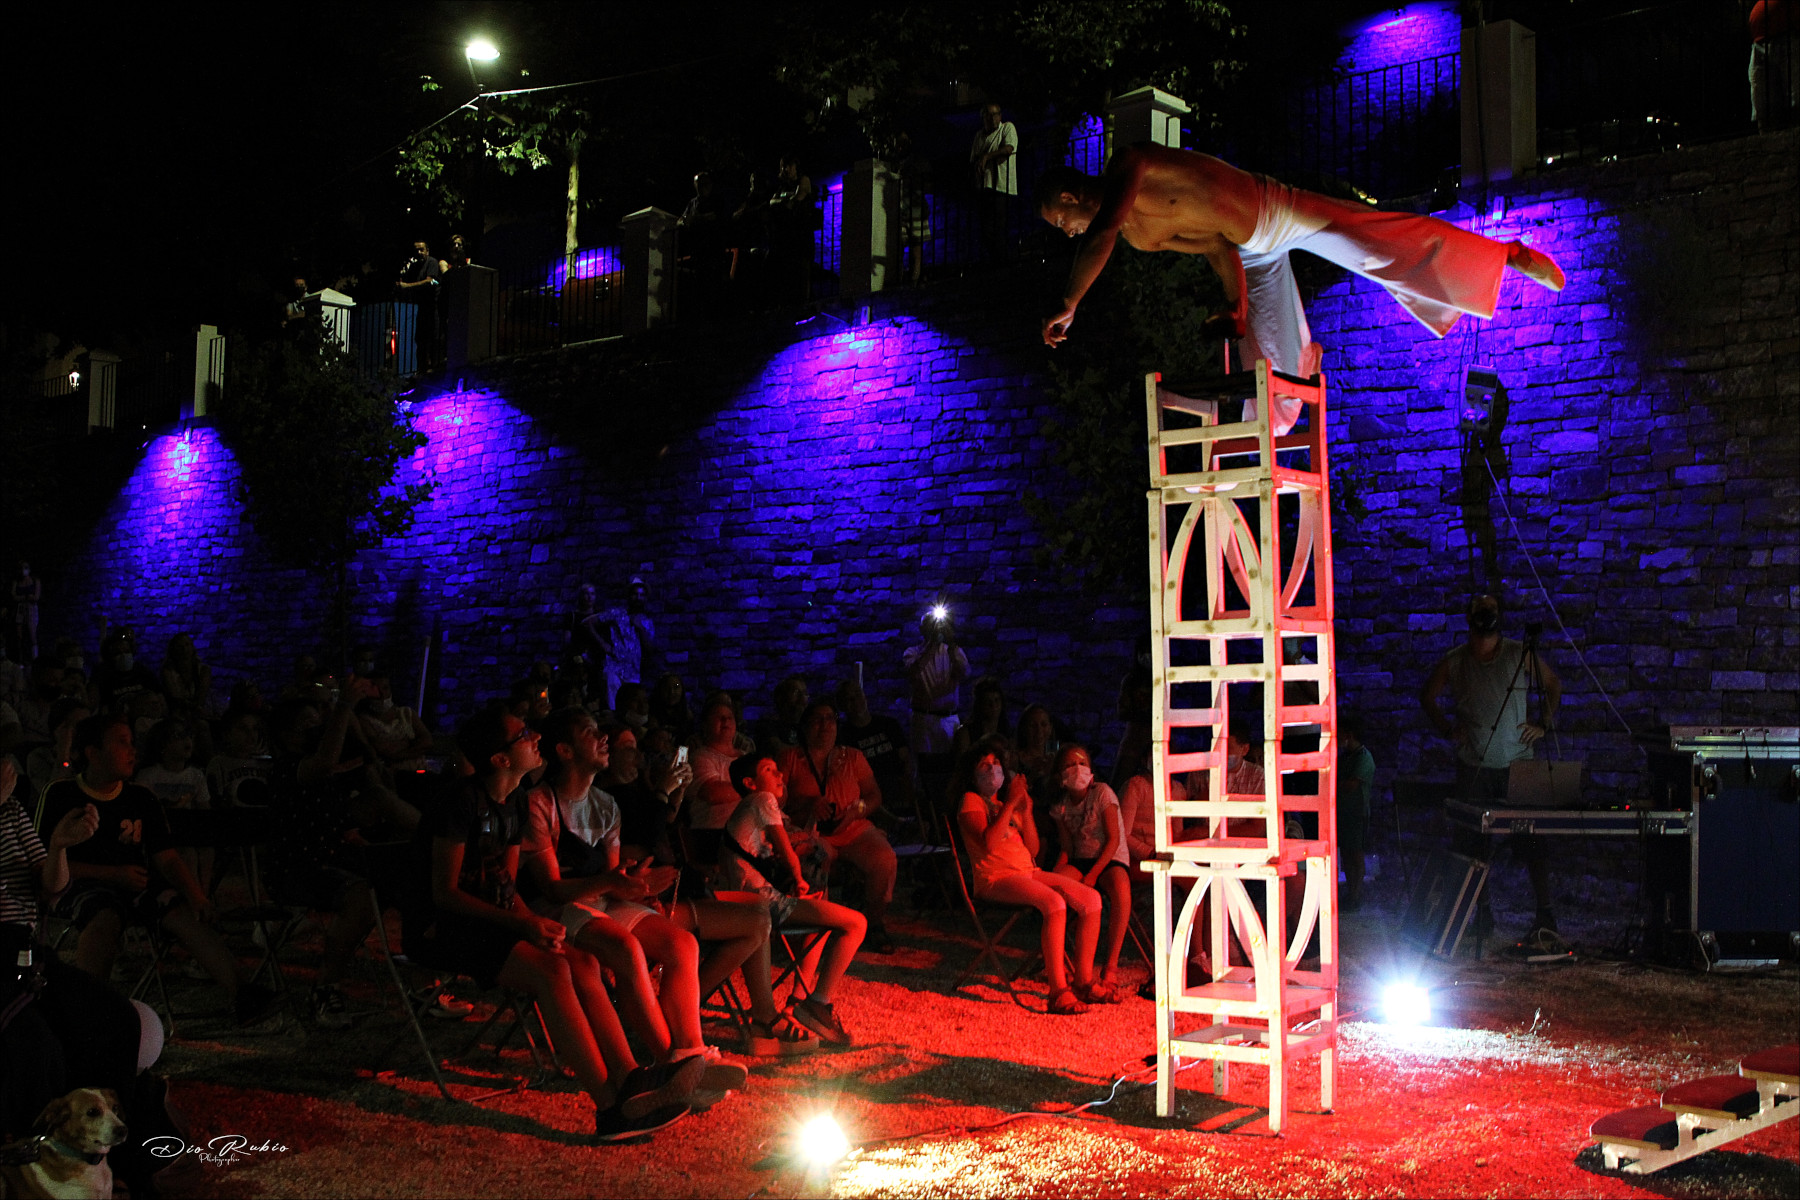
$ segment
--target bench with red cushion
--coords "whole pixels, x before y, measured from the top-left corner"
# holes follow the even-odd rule
[[[1756,1114],[1761,1108],[1760,1096],[1754,1080],[1738,1075],[1715,1075],[1682,1083],[1666,1090],[1661,1097],[1662,1108],[1671,1112],[1684,1113],[1721,1120],[1742,1119]]]
[[[1595,1121],[1590,1128],[1591,1140],[1647,1150],[1673,1150],[1679,1141],[1678,1118],[1658,1105],[1647,1105],[1611,1113]]]
[[[1768,1049],[1746,1057],[1740,1064],[1740,1074],[1744,1077],[1800,1087],[1800,1043]]]

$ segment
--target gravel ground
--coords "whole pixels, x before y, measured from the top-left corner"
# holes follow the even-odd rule
[[[193,1163],[169,1191],[192,1196],[983,1196],[990,1195],[1351,1196],[1785,1196],[1800,1194],[1800,1122],[1790,1122],[1644,1180],[1605,1174],[1584,1133],[1607,1110],[1650,1102],[1662,1086],[1700,1074],[1732,1070],[1739,1055],[1793,1038],[1800,1016],[1800,975],[1702,976],[1593,959],[1546,969],[1493,958],[1423,965],[1391,937],[1398,896],[1374,888],[1375,904],[1343,921],[1345,1010],[1336,1112],[1317,1113],[1317,1066],[1300,1068],[1290,1126],[1280,1139],[1268,1135],[1264,1072],[1236,1067],[1224,1097],[1212,1097],[1207,1069],[1185,1075],[1178,1117],[1159,1120],[1143,1078],[1122,1085],[1110,1103],[1069,1118],[1053,1115],[1102,1098],[1152,1050],[1153,1006],[1135,998],[1078,1018],[1043,1015],[1041,982],[1028,986],[1030,1011],[989,985],[947,995],[948,983],[974,950],[964,925],[943,915],[893,922],[898,952],[859,958],[838,1004],[856,1047],[753,1068],[747,1090],[641,1144],[591,1147],[591,1103],[566,1080],[477,1106],[446,1103],[423,1081],[418,1051],[372,973],[351,991],[365,1014],[354,1029],[330,1034],[290,1020],[265,1036],[232,1036],[218,1019],[193,1018],[163,1058],[200,1143],[229,1133],[285,1148],[241,1152],[233,1162]],[[794,1129],[818,1111],[832,1112],[858,1148],[829,1175],[807,1174],[792,1157]],[[1398,971],[1434,987],[1433,1027],[1405,1032],[1374,1021],[1379,985]],[[435,1023],[428,1031],[442,1054],[454,1052],[475,1027]],[[467,1091],[499,1063],[481,1049],[456,1087]],[[1577,945],[1611,946],[1619,932],[1595,916]],[[172,981],[179,1007],[204,1006],[207,985]],[[303,937],[292,974],[302,991],[309,954]],[[382,1047],[403,1031],[408,1037],[382,1062]],[[507,1069],[529,1065],[515,1051]]]

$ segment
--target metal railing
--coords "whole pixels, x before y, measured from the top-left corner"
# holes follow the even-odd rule
[[[499,289],[498,354],[507,355],[546,349],[623,334],[623,264],[618,244],[584,248],[531,267],[501,273]]]
[[[1241,167],[1267,172],[1304,186],[1318,186],[1332,178],[1380,199],[1434,192],[1460,162],[1460,55],[1446,54],[1351,74],[1329,76],[1308,85],[1273,94],[1251,91],[1241,94],[1226,116],[1225,127],[1231,131],[1217,152]]]
[[[1751,52],[1743,13],[1738,6],[1707,0],[1679,0],[1610,16],[1541,29],[1537,33],[1538,152],[1545,165],[1673,150],[1682,145],[1740,136],[1753,132],[1747,65]],[[1768,96],[1776,123],[1793,120],[1795,105],[1795,38],[1791,32],[1772,49],[1789,69]]]
[[[1021,129],[1020,144],[1014,157],[1018,194],[1011,195],[979,187],[965,158],[917,164],[901,171],[899,208],[905,277],[915,279],[955,272],[976,264],[1011,261],[1028,238],[1048,230],[1036,213],[1031,197],[1038,177],[1049,165],[1070,162],[1070,141],[1058,126]],[[1098,130],[1085,129],[1081,145],[1083,170],[1098,159]]]

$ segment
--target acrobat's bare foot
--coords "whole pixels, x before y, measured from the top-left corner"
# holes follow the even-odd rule
[[[1556,262],[1547,255],[1517,241],[1508,244],[1507,265],[1538,284],[1554,292],[1560,292],[1566,284],[1566,276]]]

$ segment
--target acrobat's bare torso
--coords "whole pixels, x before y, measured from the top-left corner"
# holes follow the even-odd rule
[[[1492,316],[1502,274],[1509,265],[1553,291],[1562,287],[1562,273],[1548,257],[1517,242],[1500,243],[1428,216],[1377,210],[1288,187],[1203,154],[1143,144],[1117,154],[1102,177],[1043,205],[1044,219],[1071,236],[1089,235],[1071,270],[1063,311],[1044,320],[1044,340],[1053,347],[1064,340],[1079,303],[1106,263],[1116,238],[1138,249],[1205,255],[1221,280],[1229,309],[1209,323],[1216,332],[1246,339],[1245,358],[1266,357],[1277,370],[1309,375],[1318,363],[1286,257],[1292,249],[1305,249],[1377,282],[1432,331],[1442,337],[1463,313]]]

